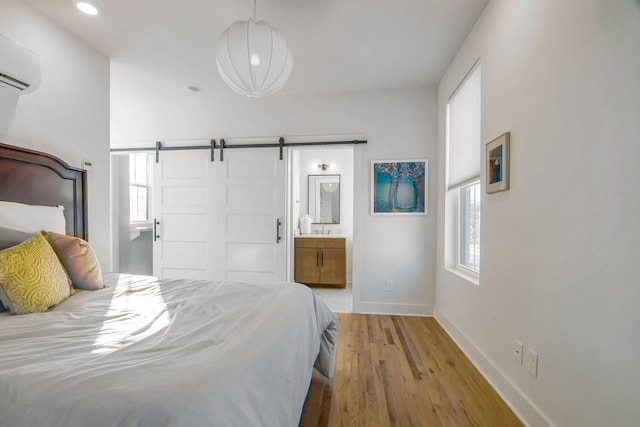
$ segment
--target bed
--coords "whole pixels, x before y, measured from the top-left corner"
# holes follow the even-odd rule
[[[338,331],[337,317],[308,287],[293,283],[253,283],[230,281],[211,282],[109,273],[101,277],[108,287],[95,290],[74,290],[75,294],[45,312],[17,315],[0,312],[0,425],[79,426],[294,426],[299,424],[314,370],[328,378],[333,375]],[[68,233],[87,239],[86,196],[86,174],[49,155],[0,144],[0,199],[48,206],[63,205]],[[40,185],[43,179],[48,183],[43,191]]]

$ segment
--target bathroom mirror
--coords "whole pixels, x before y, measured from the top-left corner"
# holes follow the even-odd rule
[[[314,224],[340,224],[340,175],[308,175],[308,211]]]

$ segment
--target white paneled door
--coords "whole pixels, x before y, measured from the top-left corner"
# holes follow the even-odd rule
[[[247,280],[285,280],[285,241],[284,235],[285,191],[285,161],[279,160],[279,151],[272,148],[225,149],[223,161],[211,162],[208,153],[201,151],[162,151],[154,172],[154,215],[157,220],[154,247],[154,275],[161,277],[197,278],[216,280],[230,279]]]
[[[284,224],[285,212],[285,161],[279,159],[279,151],[272,148],[242,149],[224,150],[224,162],[219,162],[218,177],[218,184],[222,190],[219,202],[219,218],[218,229],[220,262],[215,264],[219,270],[216,275],[224,279],[245,280],[285,280],[285,228]]]
[[[212,184],[215,173],[213,164],[202,151],[167,151],[161,153],[159,162],[154,165],[153,204],[154,228],[153,261],[153,271],[155,276],[166,278],[184,278],[207,279],[212,277],[212,266],[211,261],[215,255],[213,241],[215,230],[212,212],[214,205],[214,188]]]

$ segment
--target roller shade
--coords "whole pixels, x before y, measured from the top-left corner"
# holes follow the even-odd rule
[[[472,180],[476,179],[480,176],[481,160],[481,73],[479,64],[470,72],[452,95],[447,105],[448,133],[448,189],[452,189]]]

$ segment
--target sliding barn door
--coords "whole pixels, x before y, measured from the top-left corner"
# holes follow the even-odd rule
[[[217,152],[215,162],[211,162],[208,153],[201,150],[183,151],[162,151],[154,169],[154,215],[157,220],[154,245],[154,275],[161,277],[219,280],[229,279],[244,280],[285,280],[285,161],[279,159],[279,150],[270,148],[225,149],[223,162],[219,160]]]
[[[212,264],[215,249],[213,244],[215,231],[213,214],[214,210],[215,189],[213,185],[214,167],[208,156],[199,151],[168,151],[160,153],[160,161],[154,165],[154,181],[153,214],[155,218],[153,252],[153,271],[155,276],[169,278],[183,278],[210,279],[213,273]]]
[[[221,189],[218,214],[219,221],[218,228],[220,262],[216,263],[216,276],[225,279],[248,280],[284,280],[285,276],[285,167],[286,161],[279,159],[279,150],[271,148],[243,148],[224,150],[224,161],[219,162],[218,177],[217,181]]]

